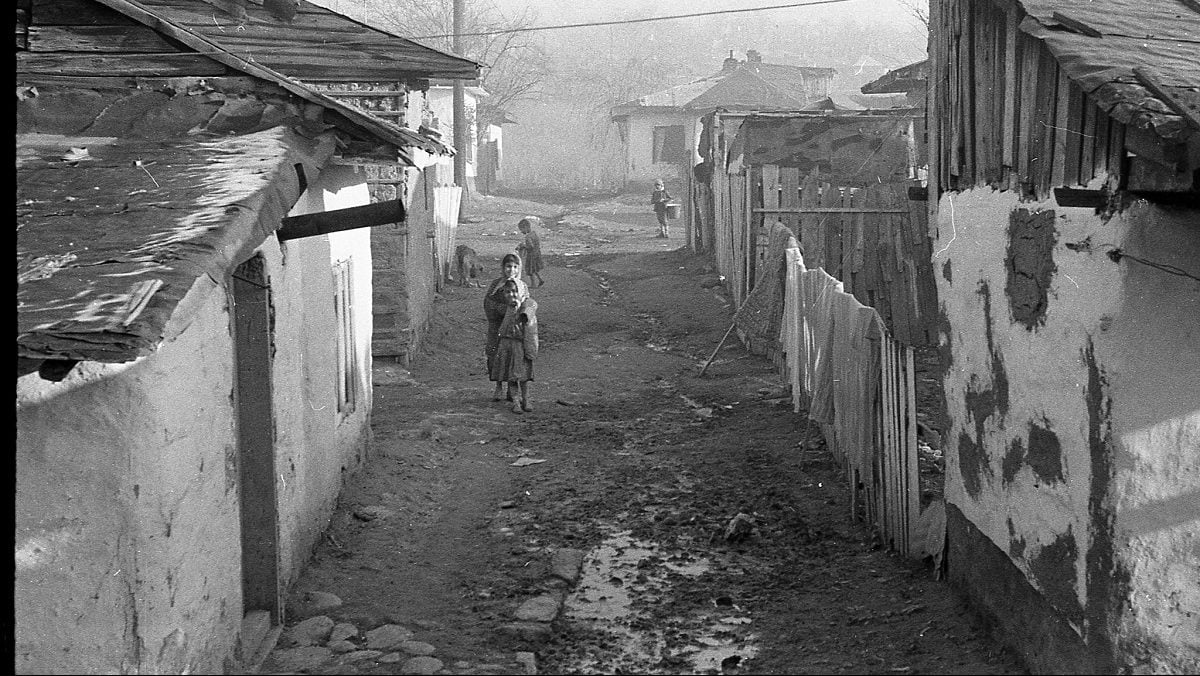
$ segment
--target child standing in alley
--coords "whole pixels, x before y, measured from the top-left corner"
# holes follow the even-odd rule
[[[529,275],[530,285],[536,288],[545,284],[540,275],[543,265],[540,242],[540,238],[535,226],[541,223],[541,219],[535,216],[528,216],[521,219],[518,225],[519,231],[525,235],[525,239],[517,248],[517,252],[521,257],[523,261],[524,272]]]
[[[534,380],[534,361],[537,356],[539,345],[536,312],[537,304],[522,287],[518,281],[510,279],[503,283],[502,292],[508,307],[498,330],[498,343],[494,357],[491,361],[491,378],[497,385],[492,399],[499,401],[506,383],[508,388],[508,398],[513,401],[512,412],[517,414],[533,411],[529,401],[529,383]]]
[[[667,222],[667,205],[673,198],[666,189],[663,180],[657,178],[654,183],[654,188],[651,194],[650,202],[653,208],[659,225],[659,231],[658,238],[669,238],[669,228]]]

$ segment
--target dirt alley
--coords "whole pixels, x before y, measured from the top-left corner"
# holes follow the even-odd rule
[[[482,289],[446,284],[426,347],[410,372],[384,360],[375,366],[372,458],[348,483],[327,533],[290,596],[288,625],[320,613],[318,637],[305,640],[286,632],[260,673],[719,673],[793,674],[820,673],[1025,673],[1017,660],[991,642],[958,598],[921,562],[902,559],[878,547],[866,525],[849,521],[847,487],[815,427],[807,429],[770,364],[729,339],[701,379],[697,373],[728,327],[733,310],[709,262],[682,249],[680,239],[657,239],[653,216],[641,194],[566,204],[474,196],[457,239],[477,249],[487,268],[484,283],[499,274],[499,257],[521,241],[515,225],[522,215],[541,215],[546,284],[531,291],[539,303],[541,350],[531,391],[534,412],[514,415],[505,402],[493,403],[483,361]],[[554,575],[555,552],[584,556],[574,584]],[[552,599],[540,617],[514,616],[537,598]],[[313,609],[314,592],[336,595],[342,604]],[[380,626],[408,643],[384,647]]]

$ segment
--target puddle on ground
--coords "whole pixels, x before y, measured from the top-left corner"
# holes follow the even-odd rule
[[[566,600],[563,611],[564,621],[606,634],[609,639],[601,644],[600,654],[588,653],[579,658],[579,664],[566,665],[568,671],[579,673],[666,673],[681,671],[693,673],[721,673],[723,660],[743,663],[757,653],[756,636],[748,630],[752,620],[735,605],[713,605],[713,612],[687,618],[672,618],[664,623],[649,617],[640,609],[671,592],[669,578],[674,575],[698,578],[710,570],[712,561],[665,548],[655,543],[633,538],[629,531],[610,530],[610,535],[586,557],[579,583]],[[680,648],[679,634],[687,637]],[[673,636],[670,648],[667,638]]]

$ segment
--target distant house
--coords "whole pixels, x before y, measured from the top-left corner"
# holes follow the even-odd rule
[[[489,95],[475,80],[464,85],[464,109],[467,122],[465,126],[467,143],[461,150],[465,157],[465,174],[467,183],[465,187],[468,193],[476,191],[476,182],[479,171],[477,145],[481,137],[479,129],[478,111],[480,99]],[[447,141],[453,142],[453,121],[454,117],[453,94],[453,82],[449,80],[433,80],[427,92],[427,106],[431,121]]]
[[[17,673],[231,673],[253,662],[256,650],[286,616],[284,597],[326,526],[345,479],[370,452],[373,229],[405,230],[408,212],[404,200],[373,202],[363,165],[409,167],[421,157],[448,156],[451,150],[435,140],[370,116],[205,36],[198,27],[215,23],[236,35],[240,17],[203,3],[106,0],[19,3],[17,29],[17,426],[15,495],[14,666]],[[247,34],[276,39],[272,53],[307,52],[308,26],[332,19],[325,11],[291,16],[248,2]]]
[[[929,63],[926,59],[887,72],[878,78],[862,86],[860,92],[868,97],[867,102],[878,101],[870,107],[893,107],[898,106],[919,107],[925,105],[928,76]]]
[[[692,166],[700,161],[696,146],[701,132],[700,118],[716,109],[737,112],[799,110],[818,104],[828,98],[835,71],[831,68],[803,67],[765,63],[758,51],[748,50],[744,61],[728,56],[719,72],[695,81],[650,94],[614,107],[610,118],[617,124],[625,155],[624,180],[627,186],[649,186],[656,177],[676,182],[680,193]]]
[[[1200,673],[1200,222],[1200,62],[1197,58],[1200,13],[1194,3],[1042,0],[938,0],[931,3],[929,192],[939,299],[945,319],[940,338],[944,365],[948,574],[1036,673]]]

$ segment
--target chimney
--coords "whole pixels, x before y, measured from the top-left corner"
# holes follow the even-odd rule
[[[762,56],[757,50],[751,49],[746,51],[746,62],[749,64],[761,64],[763,60],[762,61]]]
[[[729,56],[724,59],[722,70],[724,72],[728,72],[737,68],[740,62],[733,55],[733,51],[730,50]]]

